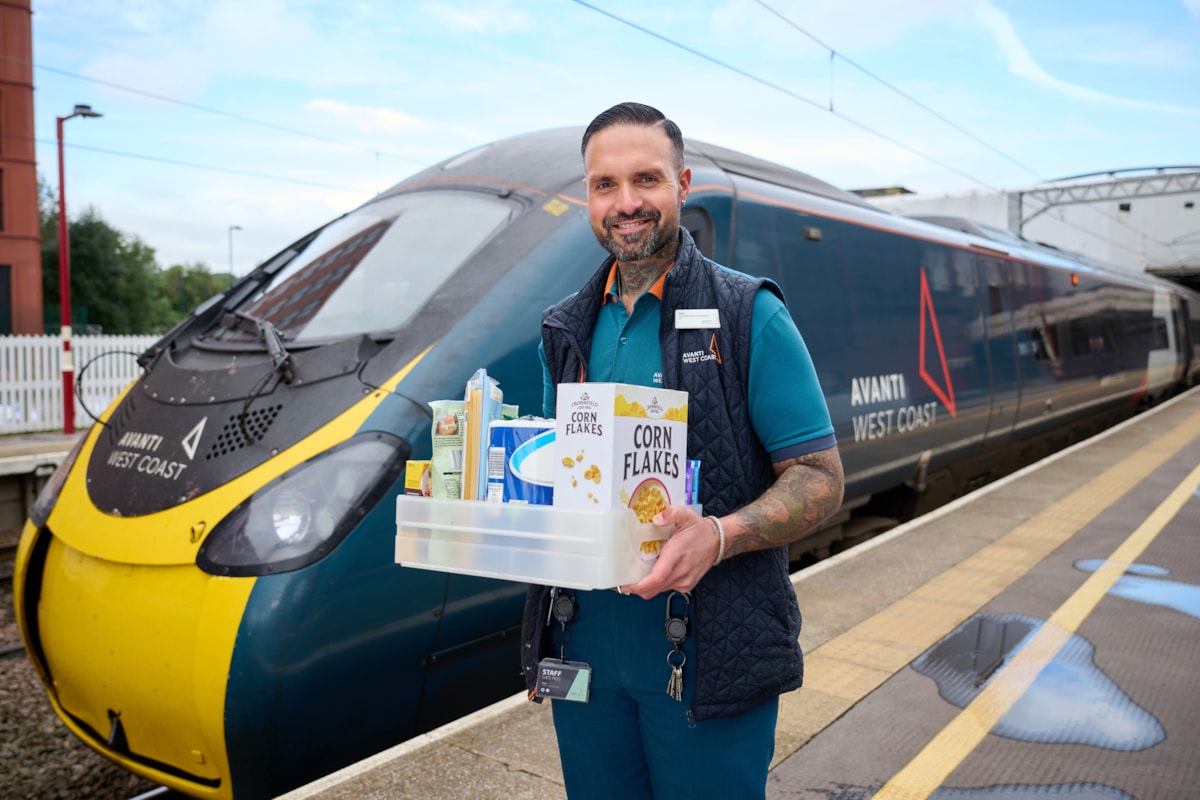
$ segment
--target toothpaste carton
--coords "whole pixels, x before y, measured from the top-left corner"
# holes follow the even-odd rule
[[[558,385],[556,411],[554,507],[589,509],[632,508],[640,522],[647,522],[669,504],[685,505],[687,426],[687,392],[616,383],[566,383]]]

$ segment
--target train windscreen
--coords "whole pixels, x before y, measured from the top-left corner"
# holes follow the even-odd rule
[[[362,207],[326,227],[316,238],[266,285],[237,309],[242,321],[228,317],[205,334],[204,340],[223,342],[255,342],[258,338],[253,325],[244,324],[246,319],[268,321],[289,344],[399,329],[474,252],[518,214],[519,205],[493,195],[467,191],[428,191],[390,196]]]

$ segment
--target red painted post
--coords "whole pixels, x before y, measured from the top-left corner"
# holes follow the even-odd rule
[[[62,340],[61,367],[63,400],[63,431],[67,434],[75,433],[74,414],[74,366],[71,345],[70,270],[64,175],[63,134],[63,123],[68,117],[57,117],[58,168],[59,172],[59,208],[58,221],[59,257],[60,329]]]

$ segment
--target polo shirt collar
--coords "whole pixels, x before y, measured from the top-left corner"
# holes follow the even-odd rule
[[[611,302],[619,302],[620,298],[617,283],[618,265],[615,258],[609,270],[608,279],[608,290],[604,297],[603,303]],[[652,294],[661,302],[663,294],[663,289],[666,277],[675,265],[674,261],[669,269],[648,289],[648,293]]]

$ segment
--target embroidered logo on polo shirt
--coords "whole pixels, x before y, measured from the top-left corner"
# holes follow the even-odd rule
[[[720,365],[722,361],[715,332],[711,337],[709,348],[706,350],[699,350],[684,352],[681,358],[683,364],[694,364],[709,361],[715,361]]]

